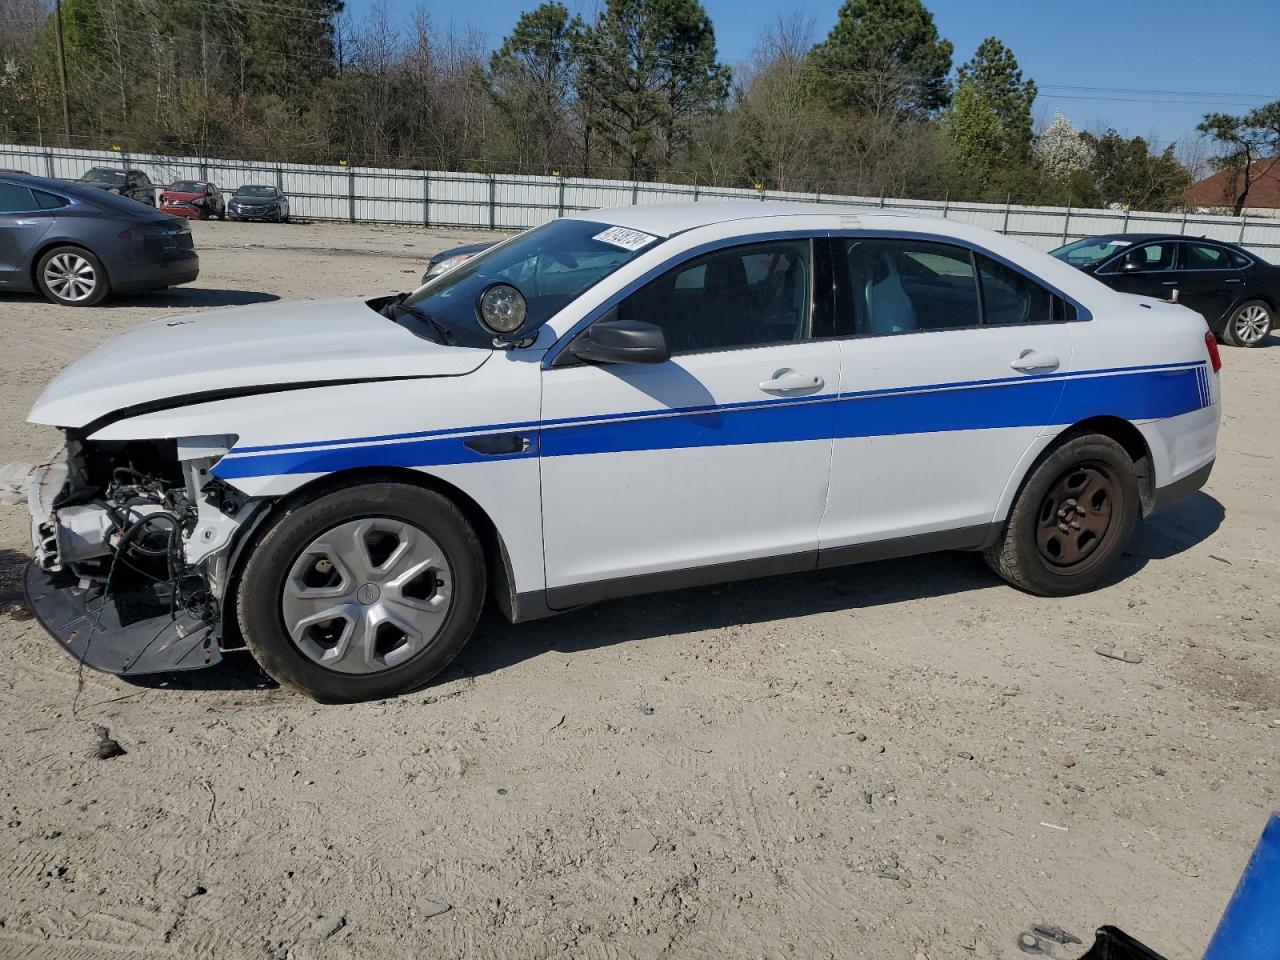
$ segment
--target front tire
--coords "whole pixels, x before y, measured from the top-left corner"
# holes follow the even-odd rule
[[[282,513],[256,544],[240,578],[237,601],[240,626],[248,647],[265,671],[283,685],[294,687],[324,703],[354,702],[393,696],[421,686],[445,668],[471,639],[485,596],[485,563],[477,534],[454,503],[436,492],[398,482],[362,483],[332,491]]]
[[[1068,596],[1093,590],[1106,582],[1119,562],[1131,538],[1142,507],[1135,464],[1123,447],[1107,436],[1092,434],[1069,439],[1040,462],[1019,492],[998,542],[984,553],[988,565],[1007,582],[1030,593],[1046,596]]]
[[[1267,338],[1274,326],[1274,312],[1264,301],[1252,300],[1240,305],[1232,312],[1223,329],[1222,339],[1231,346],[1251,348],[1256,347]]]
[[[51,302],[62,305],[80,307],[94,306],[109,294],[110,286],[105,267],[95,255],[84,248],[72,246],[61,246],[48,250],[37,262],[35,276],[40,292]]]

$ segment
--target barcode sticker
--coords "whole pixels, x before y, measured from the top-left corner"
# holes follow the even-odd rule
[[[639,231],[623,227],[614,226],[594,236],[593,239],[630,251],[636,251],[655,241],[656,237]]]

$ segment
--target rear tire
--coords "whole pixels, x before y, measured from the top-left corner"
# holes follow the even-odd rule
[[[1046,596],[1065,596],[1091,591],[1107,582],[1129,543],[1141,509],[1140,493],[1134,461],[1119,443],[1103,435],[1091,434],[1069,439],[1043,459],[1027,479],[1017,497],[998,542],[983,553],[990,568],[1009,583],[1030,593]]]
[[[67,306],[84,307],[96,305],[106,297],[110,290],[110,283],[104,266],[94,254],[84,248],[73,246],[60,246],[51,249],[41,256],[36,266],[35,277],[40,292],[51,302]]]
[[[324,703],[345,703],[390,697],[422,686],[446,667],[469,641],[484,603],[486,571],[481,544],[457,505],[438,493],[405,483],[362,483],[335,490],[281,513],[255,545],[240,577],[237,598],[238,621],[247,645],[264,670],[281,684],[295,688]]]
[[[1232,311],[1223,329],[1222,336],[1223,341],[1231,346],[1248,348],[1257,347],[1268,337],[1274,326],[1274,312],[1264,301],[1250,299]]]

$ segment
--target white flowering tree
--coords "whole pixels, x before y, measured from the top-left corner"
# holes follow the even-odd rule
[[[1057,181],[1066,181],[1074,174],[1088,169],[1093,160],[1094,150],[1065,116],[1059,112],[1052,123],[1042,132],[1035,143],[1034,152],[1036,159],[1048,175]]]

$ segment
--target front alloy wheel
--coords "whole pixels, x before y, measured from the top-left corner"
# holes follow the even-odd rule
[[[100,302],[107,293],[108,285],[104,268],[96,256],[84,249],[73,247],[60,247],[49,251],[41,257],[36,269],[37,281],[42,293],[52,302],[73,306],[89,306]]]

